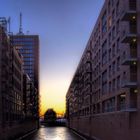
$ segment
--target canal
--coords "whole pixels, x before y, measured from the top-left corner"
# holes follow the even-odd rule
[[[24,140],[84,140],[78,136],[72,131],[65,127],[47,127],[41,126],[41,127],[38,131],[23,139]]]

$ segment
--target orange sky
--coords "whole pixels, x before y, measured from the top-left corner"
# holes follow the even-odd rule
[[[43,81],[42,82],[40,90],[40,110],[41,115],[43,115],[45,111],[49,108],[53,108],[57,113],[64,114],[65,112],[65,96],[69,86],[70,81],[66,80],[67,79],[61,78],[56,80],[52,78],[51,80],[49,79],[48,81],[47,79]]]

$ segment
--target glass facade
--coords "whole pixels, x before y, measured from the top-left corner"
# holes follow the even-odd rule
[[[28,74],[29,76],[33,81],[33,82],[37,79],[39,79],[34,76],[39,74],[37,74],[38,72],[38,59],[40,59],[36,56],[40,56],[38,54],[38,41],[39,39],[37,35],[15,35],[11,37],[11,40],[13,44],[17,49],[22,54],[24,63],[23,66],[24,72]]]

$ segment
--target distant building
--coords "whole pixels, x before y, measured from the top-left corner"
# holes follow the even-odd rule
[[[107,140],[138,140],[140,132],[140,93],[139,95],[140,89],[140,62],[139,64],[140,58],[140,13],[139,15],[140,7],[140,0],[105,0],[105,2],[99,16],[82,57],[67,93],[66,101],[68,124],[69,127],[81,133],[90,138],[96,139]]]
[[[33,82],[34,86],[36,90],[36,91],[33,96],[35,100],[32,101],[32,105],[33,103],[35,110],[33,111],[37,114],[35,115],[38,119],[39,113],[39,36],[37,35],[25,35],[22,33],[18,33],[20,34],[10,36],[10,39],[13,46],[15,46],[15,47],[23,57],[23,63],[24,61],[23,68],[24,72],[27,73]]]

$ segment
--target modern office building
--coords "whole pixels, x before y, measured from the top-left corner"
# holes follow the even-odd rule
[[[10,38],[12,45],[15,46],[15,47],[23,57],[23,69],[25,73],[27,73],[31,80],[34,84],[35,90],[36,88],[34,95],[33,94],[35,100],[32,101],[32,104],[34,104],[34,110],[35,116],[33,116],[38,118],[39,112],[39,80],[39,36],[37,35],[24,35],[24,34],[20,32],[16,35],[11,35]]]
[[[86,136],[90,139],[111,140],[138,140],[140,132],[140,74],[140,0],[105,0],[105,2],[93,30],[81,59],[67,93],[66,98],[66,112],[68,120],[68,126],[78,132]]]

